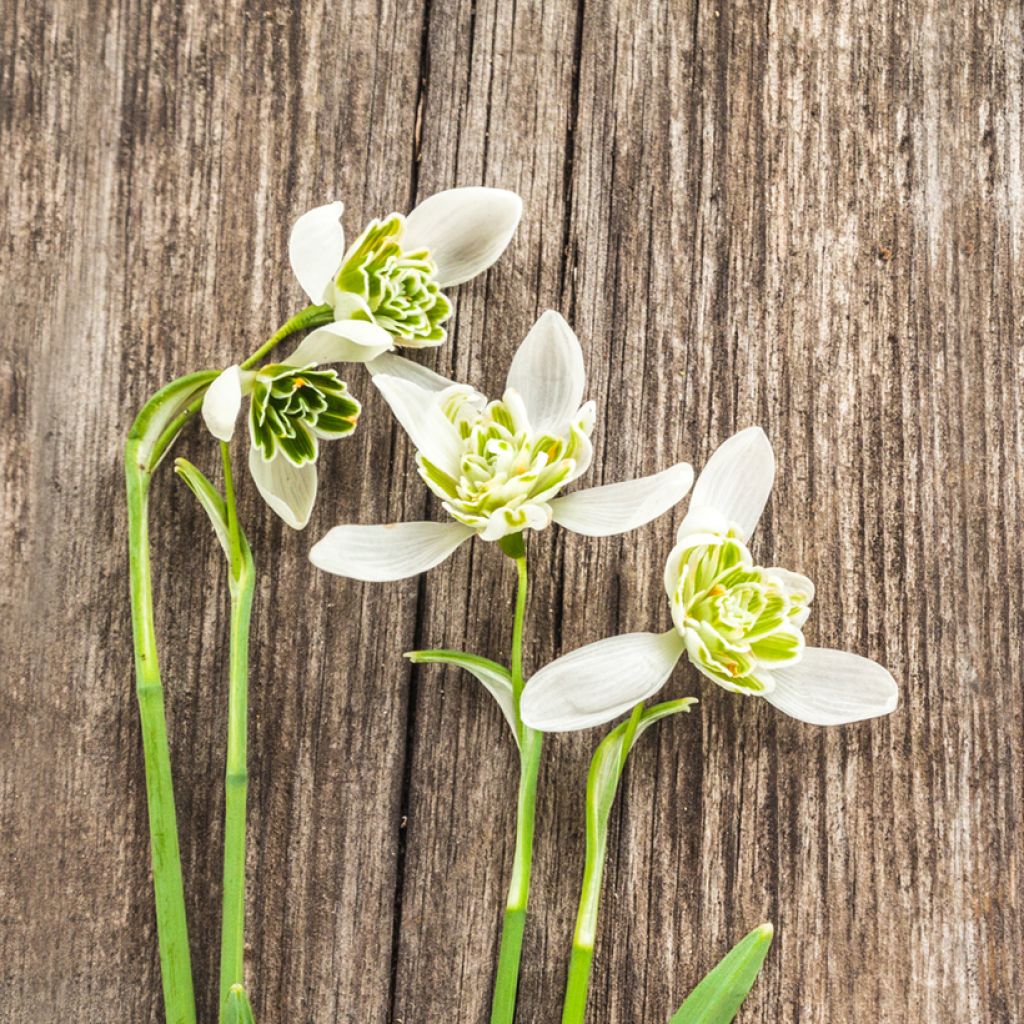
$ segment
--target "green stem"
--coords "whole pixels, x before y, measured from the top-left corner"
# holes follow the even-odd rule
[[[184,427],[201,408],[204,392],[217,373],[192,374],[163,387],[144,407],[131,428],[125,448],[131,608],[138,703],[143,744],[159,954],[167,1024],[195,1024],[196,1016],[178,834],[162,682],[159,667],[154,621],[148,521],[148,495],[152,473]],[[330,306],[309,306],[293,316],[242,364],[246,369],[255,364],[291,333],[332,320]],[[182,390],[191,397],[179,407],[175,403]]]
[[[309,327],[320,326],[333,321],[333,308],[329,305],[310,305],[300,311],[279,327],[277,331],[240,365],[243,370],[252,368],[274,349],[280,342],[291,335]]]
[[[143,743],[150,832],[152,872],[165,1013],[168,1024],[195,1024],[196,1018],[179,844],[162,683],[159,668],[154,622],[148,527],[148,497],[150,474],[139,467],[135,443],[126,446],[126,471],[131,601],[136,675],[136,687]]]
[[[282,341],[301,330],[331,322],[334,313],[328,305],[306,307],[287,321],[241,364],[241,369],[249,369],[264,358]],[[155,443],[153,465],[157,463],[177,437],[181,430],[200,410],[206,390],[196,397],[171,421]]]
[[[229,533],[231,593],[230,651],[227,752],[226,756],[224,850],[220,977],[220,1006],[222,1019],[233,985],[244,985],[245,869],[247,783],[247,729],[248,649],[254,578],[251,556],[243,557],[236,507],[228,444],[221,443],[225,482],[225,507]]]
[[[562,1024],[584,1024],[594,951],[607,846],[607,829],[601,829],[597,835],[588,826],[585,864],[563,1006]],[[639,703],[634,707],[623,737],[618,766],[618,775],[622,773],[644,711],[644,703]]]
[[[504,917],[490,1024],[511,1024],[514,1018],[523,939],[531,875],[537,783],[542,749],[542,734],[523,725],[519,713],[519,706],[524,683],[522,668],[522,642],[528,586],[526,556],[521,536],[517,535],[502,546],[516,561],[518,582],[513,631],[511,666],[517,730],[521,755],[515,855]]]

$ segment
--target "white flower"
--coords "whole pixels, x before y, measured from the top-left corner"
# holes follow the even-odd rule
[[[694,477],[690,466],[683,462],[652,476],[559,496],[562,489],[588,469],[592,455],[589,437],[594,425],[594,403],[582,403],[586,375],[579,341],[560,315],[548,311],[535,324],[513,358],[502,400],[490,402],[470,387],[454,383],[400,357],[388,356],[374,362],[374,381],[416,446],[419,474],[456,522],[444,523],[423,522],[386,525],[342,525],[331,530],[310,552],[312,562],[326,571],[362,580],[383,581],[404,578],[434,567],[474,534],[493,541],[556,522],[576,532],[596,537],[630,531],[660,515],[684,497]]]
[[[290,236],[289,253],[294,272],[313,303],[331,305],[335,320],[310,332],[284,362],[248,372],[231,365],[212,383],[205,396],[202,411],[207,427],[219,440],[231,440],[244,395],[251,394],[249,468],[264,501],[290,526],[300,530],[307,524],[316,495],[318,439],[343,437],[355,429],[360,407],[333,371],[318,369],[320,364],[335,362],[370,362],[394,347],[425,347],[443,343],[452,306],[440,289],[466,281],[491,266],[506,248],[520,220],[522,205],[518,196],[503,189],[470,187],[441,192],[422,202],[407,218],[397,213],[371,223],[346,251],[340,201],[316,208],[299,217]]]
[[[297,355],[312,362],[367,361],[397,345],[412,348],[440,346],[447,336],[444,324],[451,315],[452,305],[442,289],[467,281],[490,267],[505,250],[520,220],[523,204],[518,196],[507,190],[468,186],[434,194],[405,217],[397,212],[371,223],[347,250],[340,218],[343,207],[339,201],[310,210],[297,221],[290,236],[289,253],[294,273],[314,305],[331,305],[336,322],[316,329],[306,338]]]
[[[683,652],[703,674],[730,691],[761,696],[787,715],[816,725],[837,725],[890,713],[897,705],[898,691],[892,675],[879,664],[847,652],[805,647],[802,631],[815,590],[809,579],[783,569],[756,567],[746,545],[763,511],[774,480],[775,464],[770,443],[761,428],[749,428],[733,436],[716,450],[699,477],[664,573],[675,628],[663,634],[639,633],[614,637],[580,648],[549,664],[527,682],[520,707],[525,725],[547,731],[571,731],[605,723],[655,694],[666,682]]]
[[[208,429],[221,441],[231,441],[244,394],[252,395],[248,420],[250,438],[249,469],[263,500],[290,526],[299,530],[307,524],[317,490],[316,462],[320,439],[342,438],[355,430],[361,408],[334,370],[316,368],[316,363],[297,361],[294,354],[286,363],[268,365],[257,371],[244,371],[238,366],[229,367],[214,380],[203,399],[202,413]]]

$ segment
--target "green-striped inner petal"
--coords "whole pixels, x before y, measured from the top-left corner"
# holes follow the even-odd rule
[[[795,663],[801,658],[805,642],[800,628],[807,614],[808,595],[789,588],[778,574],[756,565],[741,539],[732,531],[721,535],[702,534],[683,540],[670,557],[670,565],[679,567],[671,597],[674,623],[684,639],[689,658],[701,671],[728,689],[753,693],[764,692],[772,686],[771,669]]]
[[[264,368],[258,373],[253,387],[249,421],[252,441],[267,462],[280,453],[297,467],[316,460],[318,452],[318,438],[330,439],[343,437],[355,431],[361,406],[348,392],[347,386],[333,370],[275,364]]]

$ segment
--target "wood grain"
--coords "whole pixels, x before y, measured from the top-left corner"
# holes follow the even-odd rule
[[[733,428],[759,422],[774,439],[781,471],[754,554],[807,572],[819,585],[809,638],[882,659],[902,683],[901,707],[888,719],[825,732],[715,690],[681,668],[666,692],[701,696],[699,709],[645,737],[629,767],[614,824],[590,1020],[658,1024],[725,949],[759,920],[774,920],[779,937],[743,1022],[1024,1022],[1022,661],[1024,381],[1024,74],[1021,6],[1009,0],[813,0],[800,4],[655,0],[651,4],[472,0],[324,3],[6,2],[0,26],[0,176],[6,191],[0,236],[7,327],[0,342],[2,435],[0,806],[0,1020],[160,1021],[141,754],[132,683],[119,446],[136,408],[166,379],[246,353],[303,301],[284,258],[291,220],[314,202],[343,197],[348,228],[456,184],[489,183],[519,190],[526,216],[509,254],[485,277],[459,289],[456,331],[431,364],[496,394],[516,344],[542,308],[563,310],[580,334],[600,415],[593,483],[705,458]],[[305,551],[333,522],[439,518],[441,511],[410,472],[410,447],[359,369],[349,375],[368,412],[354,439],[326,447],[318,508],[306,533],[290,533],[246,489],[241,506],[261,572],[253,636],[250,975],[260,1022],[419,1022],[485,1020],[513,827],[514,756],[500,714],[466,676],[403,661],[410,646],[446,645],[506,657],[513,574],[498,550],[477,541],[423,580],[373,587],[308,572]],[[227,604],[219,551],[185,490],[165,473],[154,494],[158,599],[200,1015],[214,1020]],[[527,668],[602,635],[669,623],[659,578],[674,526],[669,517],[626,538],[591,541],[553,529],[533,538]],[[543,769],[536,870],[519,1020],[556,1021],[581,862],[583,774],[595,735],[550,740]],[[207,467],[215,454],[193,427],[180,448]]]

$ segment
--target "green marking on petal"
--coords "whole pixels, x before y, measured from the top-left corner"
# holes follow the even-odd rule
[[[772,571],[755,565],[749,551],[733,531],[723,534],[700,534],[685,538],[670,555],[669,563],[677,576],[671,599],[674,624],[685,642],[690,661],[702,672],[727,689],[740,692],[763,693],[772,687],[771,669],[798,662],[805,648],[801,627],[807,616],[810,596],[787,588]]]
[[[330,439],[346,436],[355,430],[362,406],[348,393],[347,385],[331,370],[275,364],[263,368],[256,377],[251,400],[249,421],[251,440],[267,462],[280,453],[297,467],[315,461],[318,454],[318,437]]]
[[[405,226],[404,217],[396,213],[382,220],[373,220],[349,249],[335,280],[335,306],[351,307],[353,295],[363,303],[376,324],[394,336],[398,344],[408,347],[428,347],[442,344],[448,335],[443,325],[452,315],[452,304],[436,283],[436,266],[426,249],[404,251],[401,244]]]
[[[550,523],[553,514],[548,503],[579,472],[580,464],[574,454],[590,462],[590,442],[583,428],[592,429],[593,424],[579,420],[567,430],[567,436],[534,433],[521,400],[510,390],[502,400],[483,405],[483,399],[466,387],[455,385],[438,395],[439,408],[455,427],[462,444],[457,474],[446,473],[419,453],[416,457],[420,475],[428,486],[444,503],[445,509],[459,522],[483,532],[486,539],[498,539],[530,528],[541,529]]]

